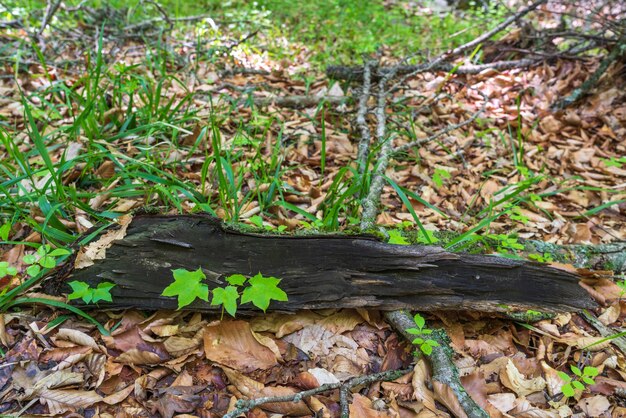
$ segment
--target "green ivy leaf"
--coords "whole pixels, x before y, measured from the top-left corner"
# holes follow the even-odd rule
[[[92,292],[91,292],[88,284],[84,282],[80,281],[73,281],[68,283],[71,288],[72,288],[73,292],[68,295],[68,300],[82,299],[84,303],[89,304],[92,299]]]
[[[405,239],[400,231],[396,230],[389,230],[388,232],[389,236],[389,240],[388,242],[389,244],[400,245],[409,245],[409,242]]]
[[[239,294],[237,288],[234,286],[227,286],[224,288],[220,288],[220,287],[213,289],[213,297],[210,305],[222,305],[227,312],[234,318],[237,310],[237,301],[239,298]]]
[[[37,250],[37,254],[38,254],[42,257],[46,255],[50,250],[50,246],[47,244],[43,244],[45,245],[41,245]]]
[[[226,278],[226,281],[231,285],[236,286],[240,286],[244,284],[247,279],[246,277],[240,274],[234,274]]]
[[[7,275],[15,276],[17,274],[17,270],[15,267],[11,267],[8,262],[4,261],[0,262],[0,278],[1,278]]]
[[[421,350],[425,355],[430,356],[432,353],[432,346],[431,346],[428,344],[422,344],[420,347]]]
[[[590,377],[583,375],[581,378],[584,383],[588,385],[593,385],[595,384],[595,380]]]
[[[31,254],[26,254],[28,255],[24,255],[24,256],[22,259],[23,262],[28,265],[34,264],[37,260],[37,258],[35,255]]]
[[[413,317],[415,323],[420,330],[425,326],[425,320],[423,316],[418,313],[414,315],[414,319]]]
[[[570,376],[564,372],[560,371],[559,370],[558,375],[561,379],[562,380],[567,383],[568,382],[569,382],[572,380]]]
[[[574,374],[578,376],[582,376],[582,374],[581,370],[577,367],[573,365],[571,365],[570,368]]]
[[[425,342],[432,347],[438,347],[439,345],[437,341],[429,339]]]
[[[583,371],[584,375],[591,377],[593,377],[597,376],[599,372],[597,368],[595,367],[590,366],[586,366]]]
[[[573,381],[572,380],[571,385],[576,389],[582,390],[581,391],[585,389],[585,386],[579,381]]]
[[[208,302],[208,296],[209,290],[207,285],[202,282],[206,277],[200,268],[195,271],[189,271],[185,269],[180,269],[172,270],[174,278],[174,282],[164,289],[162,293],[163,296],[178,296],[178,310],[190,304],[197,298],[201,299]]]
[[[55,267],[56,266],[56,262],[55,258],[46,255],[42,257],[41,257],[38,262],[42,267],[51,269]]]
[[[413,328],[408,328],[410,329],[406,329],[406,332],[413,335],[420,335],[422,334],[422,330],[421,329]]]
[[[92,303],[96,303],[102,300],[112,302],[112,296],[109,291],[116,285],[110,282],[102,282],[94,289],[89,289],[92,293]]]
[[[26,269],[27,274],[32,277],[36,276],[41,271],[41,267],[39,265],[35,264],[33,264]]]
[[[269,306],[271,300],[282,301],[288,301],[287,294],[277,286],[281,280],[274,277],[263,277],[261,273],[259,273],[248,280],[249,286],[245,288],[242,294],[241,303],[246,303],[251,302],[257,307],[265,312]]]
[[[263,219],[262,217],[258,215],[251,216],[248,220],[256,226],[260,228],[264,227],[263,226]]]
[[[415,338],[412,342],[412,344],[416,345],[420,345],[424,343],[424,339],[419,337],[417,338]]]
[[[575,391],[571,383],[566,383],[566,384],[562,386],[561,390],[564,396],[568,398],[570,397],[574,397],[575,395]]]

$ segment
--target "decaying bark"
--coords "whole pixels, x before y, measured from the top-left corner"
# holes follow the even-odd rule
[[[106,251],[106,257],[87,268],[72,271],[67,279],[84,281],[95,287],[101,281],[111,281],[118,285],[112,289],[113,302],[99,306],[111,308],[174,309],[178,306],[175,298],[161,296],[162,290],[172,282],[172,270],[180,268],[191,270],[202,268],[206,275],[209,288],[223,285],[225,277],[234,274],[273,276],[282,279],[280,286],[289,296],[288,302],[273,302],[269,309],[284,311],[294,311],[302,309],[366,307],[385,310],[402,309],[464,309],[488,311],[500,311],[503,306],[550,311],[577,310],[594,306],[592,300],[580,286],[577,275],[541,264],[492,256],[450,253],[438,247],[388,245],[366,236],[292,236],[258,235],[227,230],[216,218],[197,216],[138,216],[131,222],[123,239],[114,242]],[[207,302],[195,301],[188,309],[203,311],[218,310]]]

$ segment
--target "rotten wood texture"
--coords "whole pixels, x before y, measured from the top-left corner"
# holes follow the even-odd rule
[[[226,228],[214,217],[196,216],[137,216],[130,224],[123,239],[115,241],[106,251],[106,257],[89,267],[72,271],[67,279],[87,282],[94,287],[102,281],[112,281],[118,285],[112,289],[113,303],[99,304],[103,308],[177,309],[176,298],[161,296],[161,291],[172,282],[172,269],[184,268],[194,270],[200,267],[205,271],[209,288],[224,285],[224,277],[233,274],[253,275],[257,273],[282,279],[280,286],[289,296],[289,302],[272,302],[270,309],[280,311],[294,311],[303,309],[363,307],[390,310],[403,308],[424,310],[435,309],[463,309],[487,311],[503,310],[501,304],[517,308],[539,308],[545,311],[576,310],[593,307],[594,303],[580,286],[576,275],[541,264],[491,256],[450,253],[438,247],[389,245],[365,236],[278,236],[243,233]],[[188,309],[214,312],[217,308],[197,299]],[[241,310],[250,309],[247,304]],[[60,290],[67,291],[65,284]]]

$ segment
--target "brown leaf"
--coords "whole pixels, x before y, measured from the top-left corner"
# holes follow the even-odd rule
[[[375,410],[373,407],[372,401],[368,398],[362,395],[358,394],[353,394],[353,400],[349,407],[349,414],[350,418],[390,418],[391,416],[389,413],[381,411]]]
[[[113,161],[107,160],[102,163],[98,168],[95,173],[95,176],[99,178],[105,179],[109,179],[115,176],[115,164]]]
[[[542,390],[546,387],[546,382],[541,376],[533,379],[526,379],[519,371],[511,360],[509,360],[505,368],[500,373],[500,378],[503,385],[512,390],[520,396],[525,396]]]
[[[461,405],[456,395],[452,389],[448,385],[438,381],[434,380],[432,383],[436,399],[446,407],[455,417],[460,418],[467,418],[467,414]]]
[[[263,345],[254,337],[253,332],[247,322],[243,321],[221,321],[215,324],[211,324],[205,327],[204,338],[204,348],[207,359],[247,373],[258,369],[267,369],[277,364],[277,359],[275,353],[267,347]]]

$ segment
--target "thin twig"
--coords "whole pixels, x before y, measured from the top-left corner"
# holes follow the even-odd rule
[[[267,403],[286,402],[299,402],[306,398],[325,392],[337,389],[340,389],[340,393],[351,389],[358,386],[378,381],[387,381],[394,380],[412,371],[412,367],[407,369],[395,370],[382,372],[370,375],[361,376],[353,378],[344,383],[331,383],[322,385],[316,388],[289,395],[272,397],[263,397],[249,400],[241,399],[236,402],[235,409],[225,415],[224,418],[234,418],[259,406]],[[342,401],[342,417],[349,417],[343,414],[344,405]],[[347,395],[345,401],[347,406]]]
[[[61,4],[61,0],[48,0],[45,14],[41,24],[40,28],[37,33],[37,37],[40,37],[56,12]]]
[[[477,112],[473,113],[471,117],[457,124],[451,125],[440,131],[426,138],[419,139],[395,148],[390,152],[390,157],[395,157],[400,154],[406,152],[410,149],[414,147],[420,146],[424,144],[432,141],[448,133],[465,126],[471,123],[479,117],[483,113],[486,108],[487,100],[485,100],[482,107]]]
[[[386,136],[386,114],[385,114],[387,94],[386,86],[387,82],[390,78],[395,76],[395,73],[391,72],[380,80],[378,86],[378,101],[375,113],[377,121],[376,140],[381,147],[377,160],[377,164],[373,175],[368,194],[362,203],[363,211],[360,227],[362,231],[369,230],[374,226],[384,184],[384,175],[389,162],[389,156],[392,149],[392,139]]]
[[[367,105],[370,96],[371,84],[371,69],[374,62],[369,60],[364,63],[363,85],[358,105],[358,110],[356,122],[361,134],[361,137],[358,148],[357,163],[360,176],[364,174],[367,163],[369,151],[369,147],[371,140],[371,132],[367,122],[366,117],[368,112]]]

